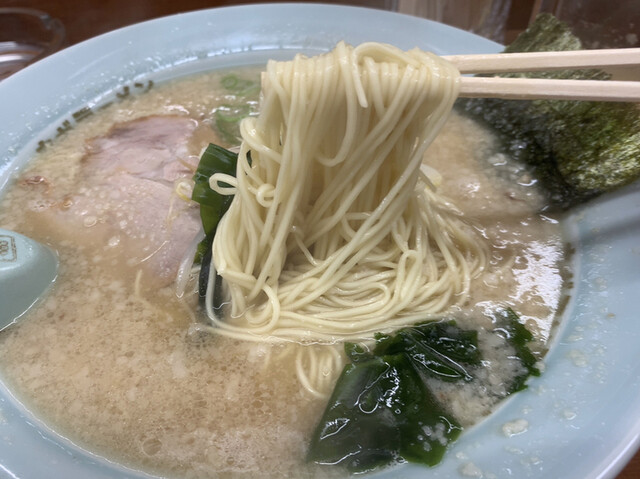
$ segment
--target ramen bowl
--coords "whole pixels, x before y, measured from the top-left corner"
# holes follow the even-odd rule
[[[614,477],[637,449],[640,426],[640,326],[637,320],[640,285],[640,184],[636,184],[576,209],[563,220],[563,232],[575,251],[570,260],[573,276],[569,302],[562,312],[541,377],[531,379],[528,389],[508,399],[488,418],[464,432],[439,465],[429,469],[413,465],[403,465],[376,473],[372,477],[435,478],[465,477],[578,478]],[[441,54],[489,53],[501,50],[500,45],[467,32],[419,18],[369,9],[323,5],[271,4],[214,9],[172,16],[117,30],[56,53],[11,76],[0,84],[0,186],[5,190],[11,179],[33,156],[59,134],[74,127],[87,114],[122,95],[144,90],[146,85],[202,71],[263,63],[271,58],[285,61],[299,52],[313,54],[328,51],[341,39],[353,45],[369,41],[387,42],[405,50],[415,47]],[[0,389],[0,477],[123,478],[151,477],[143,472],[126,468],[77,445],[49,428],[41,418],[24,406],[4,383]]]

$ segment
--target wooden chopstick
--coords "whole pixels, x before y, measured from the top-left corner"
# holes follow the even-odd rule
[[[629,102],[640,102],[640,82],[629,81],[570,80],[486,77],[461,77],[459,96],[471,98],[535,99],[548,99],[571,100]]]
[[[623,49],[581,50],[571,51],[488,54],[462,55],[454,55],[442,57],[456,66],[461,73],[495,73],[526,72],[565,69],[581,69],[628,66],[640,65],[640,48],[625,48]]]
[[[640,102],[640,81],[609,81],[486,77],[462,77],[461,79],[460,96],[514,99],[554,99],[633,102]],[[443,58],[454,64],[462,74],[475,73],[501,73],[524,72],[565,69],[587,69],[592,68],[640,66],[640,48],[584,50],[573,51],[444,56]]]

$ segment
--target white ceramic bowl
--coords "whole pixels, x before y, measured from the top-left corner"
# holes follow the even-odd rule
[[[563,224],[567,237],[577,249],[573,259],[575,288],[546,361],[546,372],[531,382],[529,389],[512,397],[488,419],[464,433],[439,466],[431,469],[412,466],[400,467],[373,476],[413,478],[505,477],[528,478],[613,478],[637,449],[640,424],[640,182],[623,191],[598,200],[573,213]],[[39,142],[55,136],[58,127],[74,123],[74,113],[109,100],[126,85],[133,90],[150,79],[156,81],[206,69],[263,62],[268,58],[286,59],[301,51],[311,53],[329,50],[341,39],[355,45],[365,41],[389,42],[403,49],[418,47],[440,54],[495,52],[501,48],[497,44],[459,30],[417,18],[377,10],[310,4],[274,4],[216,9],[178,15],[135,25],[97,37],[44,59],[0,83],[0,188],[5,188],[12,174],[31,158]],[[147,477],[144,473],[129,470],[83,450],[53,432],[24,408],[4,386],[0,386],[0,477],[15,478],[65,477],[69,479]],[[503,435],[502,425],[516,419],[527,420],[526,432],[510,437]]]

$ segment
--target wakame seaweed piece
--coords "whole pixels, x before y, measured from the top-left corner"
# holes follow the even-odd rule
[[[448,444],[457,438],[461,431],[460,425],[439,403],[427,385],[426,377],[434,377],[448,382],[472,379],[469,367],[480,363],[476,331],[463,330],[452,321],[428,322],[401,329],[393,335],[375,334],[376,344],[369,350],[364,346],[352,343],[345,344],[345,352],[352,363],[346,366],[337,382],[324,414],[312,437],[308,459],[321,464],[340,464],[352,472],[364,472],[402,460],[433,466],[441,460]]]
[[[395,335],[379,339],[374,351],[375,355],[406,353],[418,370],[428,375],[448,382],[462,380],[469,381],[473,379],[469,366],[480,364],[480,354],[477,342],[477,332],[473,330],[464,330],[456,326],[455,321],[429,322],[401,329]]]
[[[200,204],[200,214],[206,236],[214,233],[220,220],[228,208],[232,200],[233,195],[222,195],[212,189],[209,184],[209,180],[212,175],[216,173],[223,173],[235,177],[238,154],[216,145],[210,143],[203,153],[193,178],[195,184],[192,193],[192,199]]]
[[[531,166],[541,185],[549,192],[551,201],[558,207],[565,208],[628,184],[640,177],[640,109],[632,103],[544,100],[459,99],[459,105],[476,117],[483,119],[497,131],[508,153]],[[503,51],[507,53],[520,52],[574,50],[583,48],[579,39],[572,34],[568,26],[549,14],[538,15],[534,23]],[[609,75],[599,70],[582,70],[504,74],[499,76],[571,79],[607,79]]]
[[[217,145],[209,144],[201,156],[199,164],[193,178],[194,184],[192,195],[192,200],[200,204],[200,215],[206,237],[199,243],[194,260],[194,264],[201,264],[198,280],[198,288],[199,298],[202,303],[205,298],[210,273],[211,249],[216,230],[220,220],[233,200],[233,195],[221,195],[212,189],[209,184],[209,178],[215,173],[224,173],[235,177],[238,155]],[[216,272],[214,302],[213,300],[214,309],[220,309],[222,305],[222,279]]]
[[[320,422],[313,435],[308,454],[308,460],[324,465],[339,465],[354,473],[366,472],[395,462],[402,459],[432,466],[440,461],[448,444],[456,439],[462,430],[460,425],[443,410],[405,354],[396,354],[378,357],[346,366],[340,376]]]
[[[495,315],[496,321],[496,325],[494,332],[501,336],[514,348],[516,357],[519,359],[523,367],[523,372],[514,377],[508,389],[509,394],[526,389],[526,382],[529,376],[540,376],[540,370],[536,367],[537,359],[527,345],[533,338],[532,334],[524,325],[520,323],[518,316],[511,308],[498,311]]]
[[[375,334],[376,344],[371,348],[351,343],[345,344],[345,352],[352,363],[345,366],[310,443],[307,459],[323,465],[341,465],[356,474],[404,460],[433,466],[440,461],[448,445],[460,435],[462,428],[431,391],[429,385],[434,377],[438,381],[455,382],[472,380],[475,368],[482,367],[477,331],[460,329],[453,320],[424,323],[404,328],[393,334]],[[495,333],[499,335],[515,349],[512,358],[522,363],[522,373],[517,373],[506,394],[522,390],[529,375],[539,375],[535,357],[526,344],[532,340],[532,335],[519,321],[517,314],[510,309],[496,313]]]

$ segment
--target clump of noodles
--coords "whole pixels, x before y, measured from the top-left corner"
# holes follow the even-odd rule
[[[438,195],[421,167],[425,151],[446,119],[458,94],[458,70],[436,56],[416,49],[406,52],[384,44],[368,43],[353,47],[341,43],[330,53],[310,58],[300,55],[290,62],[269,62],[262,79],[262,98],[259,116],[242,120],[241,142],[236,179],[217,173],[209,182],[217,192],[236,195],[220,223],[213,244],[213,265],[227,285],[231,303],[231,316],[222,320],[214,315],[209,294],[208,313],[217,333],[243,339],[313,343],[336,343],[371,339],[375,332],[386,332],[436,316],[467,299],[471,280],[486,266],[488,250],[479,234],[464,222],[456,208]],[[313,383],[327,376],[326,370],[340,366],[334,351],[320,352],[315,348],[297,360],[299,375],[313,392]]]

